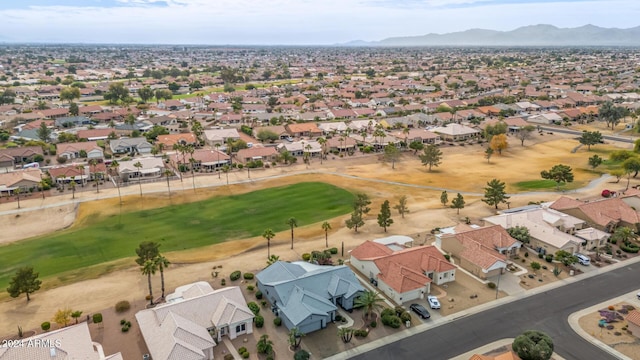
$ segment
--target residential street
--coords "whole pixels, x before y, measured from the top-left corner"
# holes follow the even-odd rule
[[[575,333],[568,322],[569,315],[575,312],[606,300],[640,288],[637,275],[640,270],[640,262],[634,261],[614,270],[580,280],[481,312],[460,318],[353,357],[357,359],[448,359],[486,344],[504,338],[514,338],[525,330],[532,329],[544,331],[552,337],[555,345],[555,352],[566,359],[617,359],[590,343]]]

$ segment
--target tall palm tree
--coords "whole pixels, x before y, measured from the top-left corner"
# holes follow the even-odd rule
[[[359,297],[354,300],[354,307],[359,308],[365,308],[365,319],[368,319],[375,310],[382,308],[382,304],[383,300],[377,292],[369,290],[363,292]]]
[[[263,232],[262,236],[267,240],[268,258],[269,259],[271,258],[270,251],[270,242],[275,236],[275,234],[270,227]]]
[[[113,160],[110,165],[110,168],[112,172],[116,172],[115,173],[118,177],[115,181],[117,187],[119,198],[120,204],[122,204],[122,200],[121,196],[120,187],[119,174],[118,172],[119,164],[117,160]]]
[[[98,162],[96,159],[91,159],[90,161],[89,159],[89,164],[93,170],[94,175],[94,179],[96,183],[96,193],[99,193],[99,179],[96,170]]]
[[[326,222],[323,222],[321,226],[323,230],[325,233],[325,247],[328,248],[328,231],[332,229],[332,228],[329,222],[325,221]]]
[[[85,175],[84,170],[85,169],[84,165],[77,165],[76,167],[80,172],[81,173],[82,187],[84,187],[85,182],[84,173]]]
[[[230,170],[230,166],[227,164],[226,164],[222,167],[222,171],[225,173],[226,177],[226,181],[227,185],[229,185],[229,181],[228,174]]]
[[[321,155],[320,160],[321,158],[321,165],[326,152],[326,144],[327,140],[323,137],[321,137],[317,139],[318,142],[321,146]]]
[[[164,174],[166,178],[168,190],[169,199],[171,199],[170,182],[169,180],[171,175],[173,175],[173,173],[171,170],[167,169],[164,172]]]
[[[219,166],[220,154],[219,149],[221,145],[220,143],[217,143],[213,146],[215,146],[217,154],[216,172],[218,172],[219,178],[220,179],[221,174],[218,168]]]
[[[140,161],[137,162],[132,165],[138,169],[138,180],[139,178],[138,184],[139,182],[140,195],[142,198],[142,194],[141,179],[142,178],[141,175],[142,175],[140,170],[143,166]]]
[[[403,131],[404,137],[404,144],[405,150],[408,149],[408,135],[410,131],[411,130],[407,127],[404,127],[402,133]]]
[[[76,187],[75,176],[71,176],[71,183],[70,181],[69,186],[72,190],[72,199],[75,199],[75,189]]]
[[[165,297],[165,290],[164,273],[164,269],[168,267],[171,264],[170,261],[161,254],[157,255],[153,260],[156,266],[160,273],[161,279],[161,289],[162,294],[161,296],[163,300]]]
[[[297,227],[298,225],[297,221],[294,217],[290,217],[286,222],[286,224],[290,226],[291,232],[291,249],[293,249],[294,245],[294,227]]]
[[[156,270],[157,272],[157,267],[156,263],[152,260],[146,260],[142,266],[141,270],[142,274],[147,276],[148,280],[149,293],[150,299],[150,305],[154,304],[153,300],[152,287],[151,279],[151,275],[155,275]]]

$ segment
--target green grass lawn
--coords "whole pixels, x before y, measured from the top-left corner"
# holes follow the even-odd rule
[[[556,182],[552,180],[541,179],[539,180],[535,180],[519,182],[513,185],[520,191],[526,191],[545,190],[556,191]],[[560,185],[560,190],[570,190],[578,188],[584,185],[582,182],[573,182],[568,184],[562,183]]]
[[[351,210],[353,194],[330,184],[310,182],[262,190],[235,196],[214,197],[203,201],[107,217],[91,216],[81,226],[44,236],[0,246],[0,289],[5,289],[16,268],[26,265],[33,265],[43,278],[123,258],[135,256],[135,249],[139,243],[146,240],[160,243],[162,252],[175,251],[200,247],[231,240],[261,235],[267,227],[276,232],[287,229],[285,222],[289,217],[296,217],[299,226],[309,225],[347,213]]]

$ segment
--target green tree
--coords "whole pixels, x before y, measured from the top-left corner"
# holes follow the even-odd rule
[[[413,141],[409,144],[409,148],[413,150],[414,150],[414,155],[418,153],[417,152],[422,150],[425,148],[423,143],[420,141]]]
[[[420,155],[419,157],[423,165],[429,167],[429,171],[431,171],[433,166],[437,167],[441,164],[442,158],[442,152],[435,144],[431,144],[426,146],[423,151],[423,155]]]
[[[157,270],[157,266],[153,259],[150,259],[145,261],[143,265],[141,266],[141,270],[142,274],[147,276],[149,291],[150,305],[154,305],[152,288],[151,275],[155,275],[155,273]]]
[[[398,202],[399,203],[394,206],[394,209],[398,210],[398,211],[402,218],[404,218],[404,215],[410,212],[407,205],[407,196],[403,195],[399,198]]]
[[[7,291],[12,298],[16,298],[20,296],[20,294],[26,294],[27,302],[31,301],[30,300],[30,294],[40,289],[42,281],[38,279],[40,273],[34,272],[33,266],[25,266],[17,269],[15,275],[10,281]]]
[[[530,267],[535,271],[533,272],[536,272],[541,269],[541,264],[539,262],[535,262],[535,261],[530,263]]]
[[[488,163],[490,163],[490,159],[494,153],[494,150],[490,147],[489,147],[485,150],[484,155],[485,159],[486,158]]]
[[[70,115],[74,116],[78,116],[79,112],[79,108],[77,104],[75,102],[71,102],[69,106],[69,111]]]
[[[495,209],[498,209],[498,205],[501,203],[506,203],[510,197],[506,195],[506,191],[505,190],[506,184],[495,178],[488,182],[484,190],[485,195],[482,201],[491,206],[495,206]]]
[[[384,151],[383,158],[385,162],[391,162],[392,164],[392,169],[395,169],[395,162],[399,159],[400,155],[400,150],[393,144],[387,144],[389,145],[385,146]]]
[[[290,227],[291,235],[291,249],[295,248],[294,247],[294,227],[297,227],[298,225],[297,219],[293,217],[289,217],[291,218],[287,219],[286,224]]]
[[[271,228],[268,228],[267,230],[266,228],[262,235],[267,241],[268,257],[269,260],[271,258],[270,249],[270,242],[275,236],[275,234]]]
[[[543,332],[535,330],[528,330],[515,338],[512,344],[512,348],[522,360],[549,360],[553,354],[554,346],[552,339],[548,335]]]
[[[325,232],[325,247],[328,248],[328,231],[332,229],[332,228],[329,222],[325,221],[324,221],[321,226],[323,231]]]
[[[625,173],[630,174],[631,172],[635,172],[634,173],[633,177],[635,178],[640,170],[640,158],[636,157],[632,157],[627,159],[622,163],[622,167],[625,171]]]
[[[449,200],[448,199],[448,194],[446,190],[445,190],[441,193],[440,197],[440,201],[442,204],[442,205],[446,207]]]
[[[569,252],[568,252],[564,250],[558,250],[555,254],[555,259],[567,266],[574,264],[578,262],[578,258]]]
[[[78,323],[80,316],[82,316],[83,311],[76,310],[71,313],[71,316],[74,320],[75,318],[75,324],[79,324]]]
[[[81,95],[80,92],[79,88],[75,87],[66,87],[61,90],[61,91],[59,96],[61,101],[66,101],[70,103],[75,99],[79,99]]]
[[[110,163],[109,168],[117,177],[115,181],[117,187],[120,205],[121,203],[122,205],[122,201],[120,189],[120,181],[118,172],[119,168],[119,162],[116,160],[112,160],[111,165]]]
[[[150,87],[146,86],[145,87],[138,89],[138,91],[137,93],[144,104],[154,96],[154,92]]]
[[[377,219],[379,226],[383,228],[385,233],[387,232],[387,227],[388,227],[393,224],[393,220],[391,216],[390,204],[388,200],[385,200],[381,206],[381,208],[380,212],[377,217]]]
[[[155,92],[156,102],[159,103],[161,99],[164,100],[168,100],[173,98],[173,94],[170,90],[166,89],[156,89]]]
[[[103,95],[104,99],[109,101],[112,104],[116,104],[123,101],[129,97],[129,91],[121,81],[116,83],[112,83],[110,84],[107,92]]]
[[[40,140],[46,143],[50,141],[51,133],[52,135],[52,130],[48,128],[45,122],[43,120],[40,125],[37,131],[37,135]]]
[[[305,336],[305,334],[300,331],[297,327],[294,327],[289,331],[288,336],[288,342],[295,351],[300,344],[300,338]]]
[[[529,230],[527,227],[523,226],[515,226],[510,228],[506,229],[510,236],[515,239],[525,244],[529,243],[530,241],[530,235]]]
[[[165,290],[164,271],[171,263],[168,259],[161,254],[158,254],[153,260],[157,269],[159,270],[161,279],[161,296],[163,300],[165,297]]]
[[[459,214],[460,209],[464,208],[465,204],[465,202],[463,197],[459,192],[456,197],[452,200],[452,204],[451,206],[452,208],[457,209],[457,214]]]
[[[348,343],[352,340],[354,333],[354,329],[345,327],[338,329],[338,336],[341,338],[344,343]]]
[[[628,227],[623,226],[617,228],[612,235],[610,240],[615,243],[619,243],[626,244],[632,240],[636,241],[639,238],[635,231]]]
[[[598,166],[602,164],[603,160],[603,159],[596,154],[588,159],[588,164],[595,170]]]
[[[356,211],[355,211],[351,214],[350,218],[345,221],[346,226],[350,229],[354,229],[356,233],[358,232],[358,228],[364,225],[364,222],[362,214],[361,214]]]
[[[591,147],[591,146],[602,142],[602,134],[598,131],[586,131],[585,129],[579,139],[579,142],[584,145],[587,145],[588,149],[589,152]]]
[[[272,143],[279,139],[278,135],[272,131],[268,130],[259,130],[257,134],[257,139],[262,142],[268,141],[268,142]]]
[[[356,233],[358,232],[358,228],[364,225],[364,215],[368,214],[370,210],[369,206],[371,202],[367,194],[362,193],[358,193],[354,199],[353,206],[354,211],[352,213],[350,219],[346,220],[346,226],[350,229],[354,228]]]
[[[99,189],[100,175],[97,171],[98,162],[97,159],[90,159],[88,163],[89,163],[90,167],[93,171],[95,184],[96,186],[96,193],[99,193]]]
[[[257,343],[257,351],[259,354],[263,354],[270,355],[273,353],[273,343],[270,339],[269,341],[269,335],[265,334],[260,337],[260,338]]]
[[[574,178],[571,167],[567,165],[557,164],[552,167],[549,171],[545,170],[541,171],[541,176],[543,179],[547,179],[555,181],[557,190],[559,190],[560,183],[568,183],[573,182]]]
[[[359,297],[354,300],[354,308],[363,308],[365,311],[365,319],[369,319],[374,311],[379,309],[383,307],[382,303],[385,301],[380,297],[379,293],[374,291],[368,290],[362,293]]]

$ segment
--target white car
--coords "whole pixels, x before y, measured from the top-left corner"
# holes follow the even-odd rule
[[[440,309],[441,307],[439,300],[434,296],[427,296],[427,300],[431,309]]]

